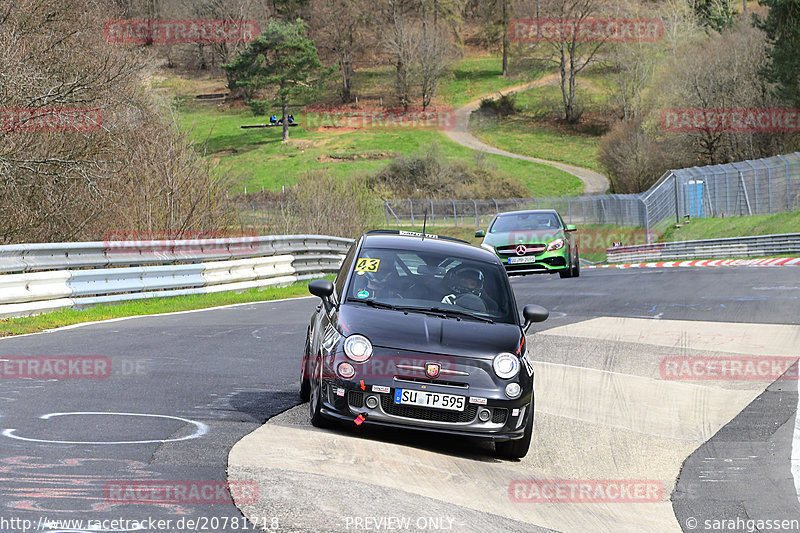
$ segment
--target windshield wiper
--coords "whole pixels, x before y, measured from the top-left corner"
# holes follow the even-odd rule
[[[470,318],[484,322],[494,324],[494,320],[464,311],[452,309],[444,309],[437,307],[425,307],[411,306],[395,305],[380,301],[350,298],[347,301],[363,303],[371,307],[387,309],[398,311],[411,312],[417,312],[434,316],[442,317],[453,316]]]
[[[465,317],[489,323],[494,324],[494,320],[474,314],[469,312],[452,309],[445,309],[437,307],[423,308],[421,307],[399,306],[395,309],[402,310],[410,310],[435,314],[439,316],[443,315],[448,316],[456,315],[458,317]]]
[[[347,299],[348,302],[357,302],[365,304],[372,307],[388,309],[397,310],[397,307],[391,304],[379,301],[373,300],[362,299],[352,298],[353,297]]]

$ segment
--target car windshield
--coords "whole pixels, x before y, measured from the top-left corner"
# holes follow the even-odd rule
[[[516,214],[509,214],[498,216],[492,225],[489,233],[498,233],[522,230],[556,230],[561,228],[561,222],[555,214],[551,213],[520,213]]]
[[[449,315],[469,320],[471,314],[476,319],[490,320],[494,322],[515,323],[516,319],[509,286],[501,267],[490,262],[476,261],[440,253],[421,252],[375,248],[367,248],[362,250],[354,265],[354,270],[348,291],[348,300],[365,302],[365,304],[393,306],[402,308],[437,309],[445,316]]]

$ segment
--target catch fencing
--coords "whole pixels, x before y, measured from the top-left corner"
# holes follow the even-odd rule
[[[0,318],[28,316],[66,307],[77,307],[147,298],[209,293],[289,284],[302,280],[317,278],[337,272],[343,258],[353,241],[349,239],[316,235],[289,235],[281,236],[247,237],[161,241],[126,241],[30,244],[0,246]]]
[[[556,209],[569,224],[594,224],[644,227],[647,233],[690,218],[727,217],[769,214],[800,210],[800,152],[763,159],[667,171],[648,191],[641,193],[562,197],[473,200],[396,199],[384,201],[385,224],[419,226],[427,212],[427,223],[433,227],[437,225],[473,225],[477,228],[486,226],[493,216],[505,211],[546,208]]]

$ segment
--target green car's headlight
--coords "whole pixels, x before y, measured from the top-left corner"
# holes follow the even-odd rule
[[[558,238],[548,244],[547,248],[547,252],[557,250],[563,248],[565,242],[563,238]]]

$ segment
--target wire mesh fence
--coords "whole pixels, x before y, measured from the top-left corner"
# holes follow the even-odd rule
[[[651,230],[658,230],[686,218],[727,217],[769,214],[800,210],[800,152],[763,159],[667,171],[647,192],[633,194],[618,194],[565,197],[482,199],[395,199],[382,201],[384,223],[388,226],[404,226],[421,227],[427,212],[427,227],[456,226],[486,227],[493,217],[502,212],[529,209],[556,209],[568,224],[594,224],[643,227],[649,236]],[[245,225],[255,231],[286,233],[291,227],[291,216],[284,201],[238,201],[240,217]]]
[[[474,225],[481,228],[494,216],[505,211],[528,209],[556,209],[568,224],[602,224],[643,227],[647,230],[660,228],[687,218],[724,217],[768,214],[800,210],[800,152],[763,159],[667,171],[647,192],[635,194],[620,194],[567,197],[525,198],[474,200],[394,199],[384,201],[385,221],[387,225],[420,225],[426,210],[428,223],[433,227],[437,225]]]

